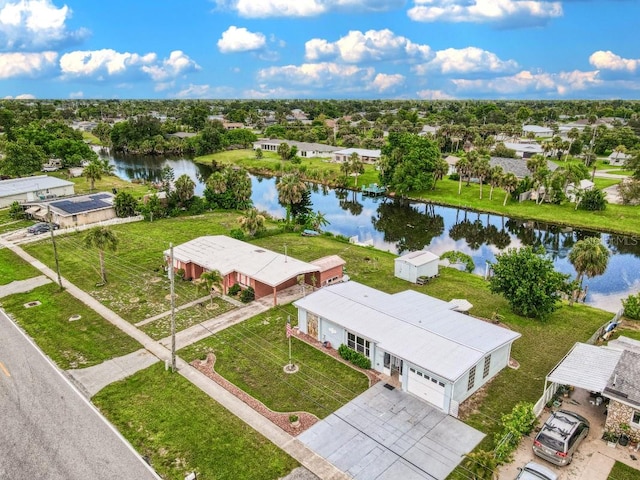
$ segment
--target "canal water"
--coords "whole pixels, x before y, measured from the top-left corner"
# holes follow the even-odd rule
[[[481,275],[485,273],[486,263],[494,260],[496,254],[505,249],[527,245],[541,245],[553,260],[557,270],[575,276],[575,271],[566,257],[577,240],[596,235],[612,252],[608,267],[604,274],[584,281],[588,288],[586,303],[614,312],[621,307],[620,299],[640,290],[640,237],[623,236],[557,226],[541,222],[523,220],[418,202],[405,202],[384,197],[372,198],[353,191],[329,189],[313,185],[311,197],[314,210],[322,212],[330,223],[324,230],[372,245],[376,248],[400,254],[410,251],[426,249],[437,254],[452,250],[464,252],[472,257],[476,266],[475,273]],[[159,182],[162,168],[169,166],[174,169],[175,178],[187,173],[196,183],[196,194],[202,195],[204,181],[211,171],[209,167],[195,163],[187,159],[162,159],[151,157],[109,158],[119,177],[126,180],[141,179]],[[257,208],[277,218],[283,218],[286,210],[278,203],[275,178],[252,176],[252,200]]]

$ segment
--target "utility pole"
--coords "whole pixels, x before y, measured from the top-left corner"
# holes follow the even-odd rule
[[[58,281],[59,287],[62,292],[63,288],[60,271],[59,262],[57,251],[57,247],[53,230],[52,216],[51,214],[50,205],[47,205],[47,217],[53,248],[56,270]]]
[[[170,286],[171,308],[171,364],[172,372],[176,372],[176,356],[175,352],[176,348],[176,342],[175,337],[176,333],[175,318],[175,283],[174,260],[174,256],[173,245],[174,244],[170,243],[170,264],[169,268],[170,276]]]

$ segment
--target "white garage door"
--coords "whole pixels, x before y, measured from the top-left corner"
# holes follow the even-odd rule
[[[410,368],[408,378],[408,391],[436,406],[444,410],[445,390],[445,384],[442,382],[430,377],[428,374],[414,368]]]

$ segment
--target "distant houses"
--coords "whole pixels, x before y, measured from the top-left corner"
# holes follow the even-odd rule
[[[297,156],[304,158],[331,158],[334,152],[340,150],[342,148],[319,143],[311,143],[280,139],[266,139],[262,138],[252,144],[254,150],[260,149],[266,151],[277,152],[279,146],[284,143],[290,146],[297,146]]]
[[[15,202],[24,203],[73,195],[75,184],[69,181],[45,175],[19,178],[4,180],[0,181],[0,208],[8,207]]]

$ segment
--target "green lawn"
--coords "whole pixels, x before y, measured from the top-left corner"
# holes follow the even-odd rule
[[[149,457],[152,465],[164,479],[181,480],[190,472],[196,471],[199,480],[274,480],[282,477],[298,466],[296,461],[229,412],[180,375],[164,371],[164,365],[157,364],[122,381],[109,385],[93,397],[93,402],[141,454]]]
[[[598,177],[594,178],[594,183],[597,189],[604,189],[613,185],[619,184],[621,180],[617,179],[603,178],[596,178]]]
[[[623,463],[616,461],[609,475],[608,480],[637,480],[640,476],[640,470],[630,467]]]
[[[35,222],[28,220],[13,220],[9,215],[9,208],[5,208],[0,210],[0,234],[2,234],[13,231],[21,229],[26,228]]]
[[[40,272],[14,253],[5,247],[0,250],[0,285],[5,285],[10,283],[15,280],[23,280],[38,276],[40,275]]]
[[[368,378],[361,373],[297,339],[292,338],[292,360],[301,369],[295,374],[285,374],[283,368],[288,362],[288,344],[285,333],[287,315],[291,316],[293,325],[297,324],[297,315],[295,307],[289,306],[277,307],[241,323],[228,328],[179,352],[180,356],[188,361],[206,358],[207,352],[214,352],[216,356],[215,370],[228,380],[263,403],[272,410],[279,412],[305,411],[324,418],[368,388]]]
[[[2,299],[2,308],[11,314],[15,320],[36,342],[43,351],[62,369],[82,368],[97,364],[114,357],[130,353],[142,347],[138,343],[66,292],[60,292],[57,284],[48,284],[27,293],[16,294]],[[41,305],[25,309],[24,304],[32,301],[40,301]],[[81,315],[81,319],[76,321],[68,321],[72,315]]]

